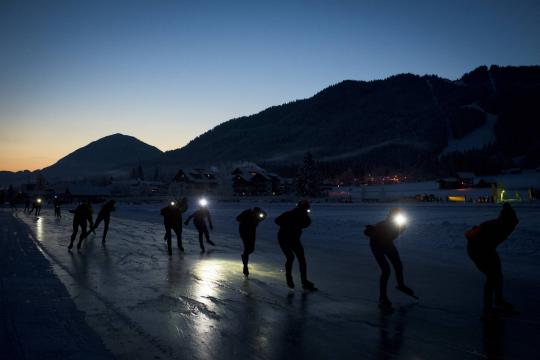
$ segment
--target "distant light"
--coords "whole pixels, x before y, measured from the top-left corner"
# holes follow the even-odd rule
[[[407,221],[407,218],[402,214],[398,214],[394,216],[393,221],[397,224],[395,225],[401,226],[405,225]]]
[[[259,217],[262,218],[264,218],[264,214],[263,213],[259,213]]]
[[[175,202],[173,201],[171,201],[170,204],[171,206],[175,206]]]
[[[41,203],[42,201],[41,197],[40,199],[39,197],[37,200],[38,203]]]
[[[307,209],[307,212],[310,213],[312,211],[309,209]]]
[[[203,207],[206,207],[208,205],[208,201],[204,198],[201,198],[199,201],[199,205]]]

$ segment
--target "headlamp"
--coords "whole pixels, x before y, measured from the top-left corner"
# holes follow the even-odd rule
[[[407,219],[403,214],[399,213],[394,216],[393,221],[394,221],[396,225],[401,226],[405,225],[407,221]]]

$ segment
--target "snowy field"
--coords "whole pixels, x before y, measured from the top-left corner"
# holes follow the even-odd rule
[[[184,255],[175,249],[172,257],[167,256],[159,205],[118,205],[113,217],[106,247],[101,245],[99,228],[97,236],[91,235],[81,251],[67,252],[72,218],[64,208],[62,220],[54,220],[51,209],[44,209],[40,218],[18,213],[19,219],[29,225],[36,242],[53,264],[57,274],[90,324],[119,359],[359,359],[533,359],[540,336],[540,204],[517,204],[515,208],[521,222],[512,236],[500,247],[507,297],[523,314],[486,325],[480,321],[483,279],[466,255],[463,233],[468,227],[496,216],[500,207],[496,205],[461,204],[403,204],[411,220],[409,228],[397,242],[405,267],[406,282],[421,297],[418,302],[393,290],[395,279],[391,278],[389,295],[397,311],[383,315],[377,308],[379,270],[370,252],[367,239],[362,233],[364,226],[382,219],[391,204],[314,204],[312,211],[313,224],[303,234],[310,279],[320,288],[319,292],[289,291],[285,284],[283,269],[284,259],[277,244],[274,218],[293,204],[237,203],[212,202],[210,208],[214,221],[213,239],[217,246],[201,256],[193,226],[184,230]],[[234,219],[241,210],[256,205],[269,212],[269,219],[260,224],[255,254],[251,257],[250,280],[243,279],[240,257],[241,245]],[[300,283],[295,262],[295,281]]]

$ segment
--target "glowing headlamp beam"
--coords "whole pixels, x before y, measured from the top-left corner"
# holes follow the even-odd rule
[[[401,226],[405,225],[407,221],[407,218],[402,214],[398,214],[394,216],[393,221],[397,224],[395,225]]]
[[[208,205],[208,201],[204,198],[201,198],[199,201],[199,205],[204,207]]]

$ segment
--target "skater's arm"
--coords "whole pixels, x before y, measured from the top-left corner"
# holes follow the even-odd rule
[[[184,223],[185,225],[189,225],[189,223],[193,217],[194,217],[195,213],[192,213],[186,220]]]
[[[312,221],[311,220],[311,219],[307,214],[304,219],[304,221],[302,225],[302,228],[306,228],[310,226]]]

